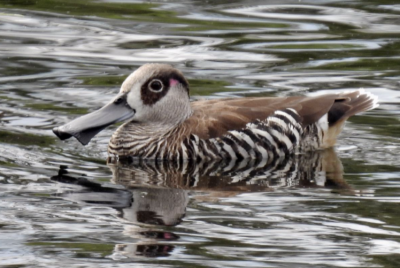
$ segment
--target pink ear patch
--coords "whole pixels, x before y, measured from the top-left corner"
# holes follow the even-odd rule
[[[170,78],[169,83],[170,81],[170,86],[174,86],[178,84],[179,82],[176,80],[172,78]]]

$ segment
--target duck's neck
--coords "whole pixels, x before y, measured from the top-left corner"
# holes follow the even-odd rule
[[[186,137],[186,132],[182,124],[151,124],[147,123],[127,122],[116,130],[111,139],[109,144],[108,153],[117,156],[126,156],[144,158],[171,158],[164,156],[168,156],[173,153],[175,150]]]
[[[131,121],[124,124],[115,131],[109,143],[108,154],[118,156],[129,156],[143,158],[176,158],[173,154],[177,151],[179,146],[182,141],[188,135],[184,126],[184,122],[192,115],[191,105],[188,99],[181,99],[174,101],[175,105],[171,106],[164,105],[157,108],[157,113],[153,114],[150,110],[146,115],[147,118],[141,118],[141,122]]]

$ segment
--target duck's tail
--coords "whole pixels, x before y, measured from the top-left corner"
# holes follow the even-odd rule
[[[370,93],[361,88],[361,89],[356,91],[339,93],[337,98],[331,108],[327,114],[328,130],[324,135],[323,142],[323,147],[325,148],[332,147],[336,143],[337,137],[343,129],[345,121],[350,117],[358,113],[373,109],[379,106],[377,96]]]

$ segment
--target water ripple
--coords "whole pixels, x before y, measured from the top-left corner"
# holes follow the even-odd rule
[[[86,1],[84,5],[78,1],[64,0],[62,5],[56,0],[25,0],[0,2],[0,219],[0,266],[70,267],[92,266],[101,267],[245,267],[398,267],[400,220],[398,213],[400,168],[398,163],[400,142],[399,69],[400,5],[373,1],[285,1],[269,5],[259,1],[151,2],[120,0]],[[102,106],[115,95],[125,77],[144,62],[167,62],[179,68],[189,80],[192,99],[255,96],[283,96],[326,93],[362,88],[380,97],[380,108],[351,118],[338,141],[337,156],[321,158],[335,166],[333,170],[316,170],[317,162],[301,163],[297,173],[267,172],[254,174],[249,170],[231,170],[214,174],[156,173],[161,166],[132,169],[105,165],[108,140],[116,127],[108,128],[84,148],[74,140],[58,141],[51,132],[51,128]]]

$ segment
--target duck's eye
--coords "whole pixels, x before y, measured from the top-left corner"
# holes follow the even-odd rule
[[[163,85],[161,81],[157,79],[152,80],[149,84],[149,89],[154,92],[161,92],[163,89]]]

